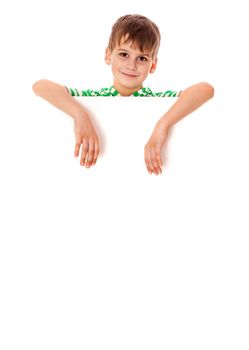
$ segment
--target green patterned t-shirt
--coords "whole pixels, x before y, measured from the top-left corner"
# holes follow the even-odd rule
[[[65,86],[68,92],[71,96],[94,96],[92,97],[103,96],[107,97],[111,96],[115,97],[116,96],[123,96],[114,88],[113,84],[111,87],[107,88],[102,88],[99,90],[91,90],[93,89],[81,90]],[[136,97],[179,97],[182,91],[175,91],[169,90],[161,92],[152,92],[152,90],[148,87],[144,87],[130,95],[125,97],[135,96]]]

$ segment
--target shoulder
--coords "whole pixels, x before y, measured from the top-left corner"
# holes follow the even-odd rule
[[[84,90],[76,88],[68,87],[69,86],[64,86],[68,92],[71,96],[97,96],[99,95],[99,91],[97,90],[88,89]]]
[[[179,97],[181,93],[181,90],[177,91],[173,90],[167,90],[160,92],[154,92],[148,87],[144,87],[142,88],[136,92],[133,93],[134,96],[147,97]]]
[[[167,91],[159,92],[155,93],[155,96],[160,97],[179,97],[182,91],[183,90],[178,91],[172,90],[165,90]]]
[[[101,96],[113,96],[115,95],[115,91],[111,91],[113,90],[112,87],[104,88],[99,89],[101,90],[86,89],[82,90],[82,89],[67,87],[69,86],[64,86],[68,92],[71,96],[90,96],[94,97]]]

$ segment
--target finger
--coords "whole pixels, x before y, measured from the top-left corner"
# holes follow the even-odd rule
[[[147,169],[150,175],[151,173],[152,175],[152,172],[149,166],[149,165],[146,164]]]
[[[150,166],[152,167],[153,171],[157,176],[158,173],[158,166],[155,155],[154,147],[152,147],[150,151]]]
[[[87,155],[86,167],[89,168],[92,164],[94,153],[94,148],[95,144],[91,139],[89,142],[88,154]]]
[[[161,166],[162,168],[161,152],[160,152],[161,150],[159,146],[157,146],[155,150],[155,159],[157,163],[157,168],[160,174],[162,171]]]
[[[151,175],[152,172],[150,168],[150,161],[148,149],[145,147],[144,152],[144,160],[148,171]]]
[[[152,156],[152,151],[150,148],[148,155],[148,166],[152,174],[153,172],[154,174],[155,170],[153,163]]]
[[[161,168],[160,168],[156,159],[156,154],[154,146],[151,150],[151,160],[153,165],[154,171],[154,172],[156,175],[160,174],[161,170]]]
[[[81,144],[81,142],[79,141],[77,141],[75,146],[74,155],[76,157],[78,157]]]
[[[99,155],[99,146],[98,142],[95,142],[95,149],[94,147],[95,152],[94,153],[92,165],[95,165],[97,161],[97,159]]]
[[[150,163],[148,158],[146,158],[145,161],[146,166],[149,173],[150,174],[152,174],[152,171],[150,167]]]
[[[83,140],[82,144],[82,148],[81,161],[80,163],[83,167],[85,164],[85,162],[88,151],[88,144],[87,140]]]

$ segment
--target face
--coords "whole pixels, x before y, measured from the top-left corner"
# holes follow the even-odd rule
[[[153,73],[156,69],[157,59],[152,59],[151,53],[147,52],[142,53],[136,45],[129,43],[124,44],[124,39],[123,37],[119,46],[116,45],[112,53],[109,48],[106,49],[105,60],[108,65],[111,65],[114,82],[113,84],[116,90],[118,90],[121,95],[126,96],[130,95],[134,92],[137,91],[143,87],[143,82],[147,77],[149,73]]]

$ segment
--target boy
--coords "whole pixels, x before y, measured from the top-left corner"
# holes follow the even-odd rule
[[[146,166],[149,173],[159,175],[162,171],[161,149],[167,137],[169,129],[178,121],[192,112],[214,96],[214,88],[209,84],[204,82],[196,84],[178,93],[170,90],[164,92],[154,93],[148,88],[144,88],[143,84],[149,73],[154,73],[157,65],[157,55],[160,44],[160,33],[158,28],[155,23],[143,16],[139,15],[127,15],[119,18],[113,26],[108,45],[105,54],[105,61],[107,65],[111,65],[113,77],[113,85],[109,88],[104,88],[99,91],[87,90],[79,92],[78,90],[63,86],[47,80],[40,80],[33,85],[33,91],[39,96],[45,99],[49,102],[69,115],[74,119],[74,126],[76,141],[74,153],[75,157],[78,157],[81,147],[81,159],[80,164],[88,168],[96,164],[99,153],[99,138],[88,114],[85,108],[72,96],[152,96],[164,97],[167,96],[179,97],[178,99],[157,123],[150,138],[145,146],[144,155]]]

